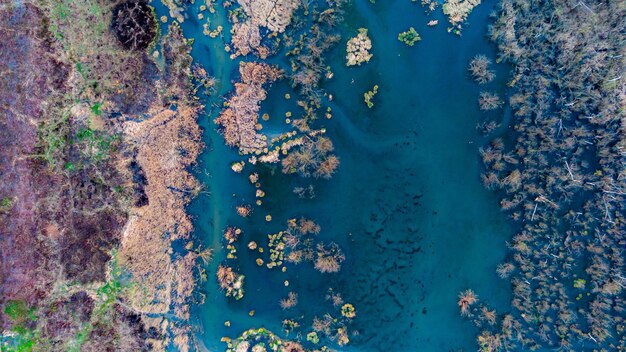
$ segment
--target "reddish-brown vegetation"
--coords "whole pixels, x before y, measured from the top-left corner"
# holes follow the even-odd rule
[[[239,71],[241,75],[241,81],[235,84],[235,91],[233,95],[226,103],[226,107],[222,112],[219,117],[215,119],[215,123],[221,126],[223,135],[228,145],[239,148],[240,152],[244,154],[253,153],[261,153],[267,146],[267,142],[265,137],[257,132],[258,115],[260,107],[259,105],[266,97],[266,92],[263,86],[280,78],[282,74],[281,70],[264,63],[256,63],[252,62],[246,63],[240,63]]]
[[[183,207],[197,188],[196,182],[186,170],[200,150],[199,131],[195,118],[200,108],[189,96],[191,89],[189,78],[189,49],[178,26],[170,26],[171,33],[164,40],[165,71],[161,72],[149,56],[140,50],[153,36],[132,39],[130,47],[136,51],[124,50],[108,27],[113,6],[94,2],[44,1],[36,4],[27,1],[0,7],[0,16],[12,20],[0,23],[0,190],[0,323],[6,332],[23,323],[3,314],[8,307],[22,306],[31,321],[26,328],[38,330],[42,336],[32,343],[40,350],[65,350],[76,347],[82,350],[127,350],[159,349],[168,343],[167,334],[185,334],[184,324],[166,329],[161,313],[173,314],[184,321],[193,284],[192,270],[200,253],[196,250],[172,257],[171,240],[188,236],[191,226]],[[134,22],[130,32],[155,30],[142,26],[153,20],[151,10],[142,15],[147,22]],[[122,270],[139,290],[133,290],[119,279]],[[179,105],[176,111],[166,108],[173,100]],[[162,89],[157,94],[156,81]],[[158,313],[151,317],[142,313]]]

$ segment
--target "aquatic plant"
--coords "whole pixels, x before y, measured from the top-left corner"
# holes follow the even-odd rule
[[[237,214],[242,217],[248,217],[252,212],[252,207],[249,205],[240,205],[236,207]]]
[[[360,28],[357,36],[352,38],[348,40],[347,45],[346,65],[349,66],[359,65],[370,60],[373,55],[369,52],[372,47],[372,43],[370,39],[367,35],[368,30],[365,28]]]
[[[325,72],[327,79],[333,78],[323,54],[339,42],[341,37],[336,32],[335,24],[341,20],[343,1],[324,3],[325,7],[319,9],[319,13],[315,14],[312,19],[307,19],[309,26],[308,30],[303,33],[294,28],[292,35],[300,38],[295,42],[289,37],[285,38],[289,50],[286,55],[292,57],[290,61],[291,69],[290,79],[294,88],[298,88],[299,92],[305,99],[297,103],[306,110],[305,120],[310,120],[314,118],[315,111],[321,107],[323,91],[319,89],[319,83]]]
[[[306,187],[302,187],[298,186],[294,187],[293,192],[295,194],[301,199],[311,199],[315,198],[315,189],[313,185],[309,185]]]
[[[499,277],[503,279],[508,278],[515,269],[515,266],[511,263],[502,263],[497,266],[497,270],[496,270]]]
[[[461,32],[462,25],[465,21],[473,9],[475,7],[481,3],[481,0],[446,0],[442,6],[443,12],[447,17],[452,27],[448,29],[449,32],[452,31],[456,34],[460,36]]]
[[[283,299],[279,301],[281,309],[289,309],[297,305],[298,301],[298,296],[296,292],[288,292],[288,297]]]
[[[281,162],[283,172],[288,174],[297,173],[304,177],[308,177],[313,176],[317,178],[331,178],[339,165],[339,159],[331,153],[334,149],[332,142],[328,137],[318,136],[313,138],[306,137],[302,140],[302,144],[298,148],[287,155]]]
[[[479,105],[481,110],[493,110],[501,107],[503,103],[502,101],[497,94],[490,92],[481,92],[480,94],[479,101]]]
[[[312,220],[304,218],[297,219],[288,219],[288,229],[290,233],[294,233],[298,235],[306,235],[311,234],[318,235],[321,229],[319,225]]]
[[[246,56],[250,53],[257,55],[260,59],[265,59],[272,53],[270,48],[261,44],[262,40],[261,33],[262,30],[269,30],[270,32],[283,33],[291,21],[295,10],[300,6],[300,2],[293,0],[280,0],[276,1],[262,0],[258,1],[244,0],[237,1],[242,11],[243,21],[240,17],[231,15],[230,20],[234,23],[231,30],[232,36],[231,43],[235,50],[231,57],[233,59],[240,55]]]
[[[299,343],[292,341],[287,341],[282,345],[281,352],[305,352],[305,350],[300,343]]]
[[[225,291],[225,295],[228,297],[234,297],[237,301],[244,297],[244,288],[243,290],[244,280],[245,276],[234,272],[232,268],[224,265],[220,265],[217,270],[216,275],[218,283],[220,288]]]
[[[257,63],[251,62],[247,63],[241,62],[239,67],[239,71],[241,75],[241,82],[235,83],[235,90],[234,94],[225,104],[226,108],[221,113],[214,121],[219,126],[224,137],[227,145],[237,147],[242,154],[257,153],[261,153],[267,146],[266,137],[257,132],[259,105],[266,97],[266,92],[263,86],[280,78],[282,74],[282,70],[264,63]]]
[[[476,294],[470,289],[460,293],[459,296],[458,306],[459,306],[461,314],[462,315],[466,316],[470,314],[470,307],[478,301],[478,298]]]
[[[306,336],[306,340],[314,344],[318,344],[320,340],[316,332],[314,331],[309,333]]]
[[[242,172],[245,165],[245,162],[243,161],[240,161],[236,162],[232,162],[231,165],[231,169],[236,173],[240,173]]]
[[[374,85],[373,89],[364,93],[364,100],[368,108],[372,108],[374,105],[374,103],[372,101],[373,97],[378,93],[378,85]]]
[[[426,12],[429,14],[438,8],[439,2],[435,0],[421,0],[421,6],[426,8]],[[414,1],[418,1],[416,0],[411,0]]]
[[[323,273],[334,273],[338,272],[341,268],[341,264],[345,259],[345,257],[339,246],[333,242],[328,245],[325,245],[321,243],[317,245],[316,256],[314,265],[315,269]]]
[[[499,5],[490,34],[500,50],[498,60],[514,63],[515,70],[509,84],[515,137],[506,144],[498,140],[481,152],[490,184],[502,192],[501,207],[522,225],[510,242],[510,262],[498,267],[498,273],[510,279],[513,293],[511,313],[497,319],[495,326],[483,326],[478,341],[482,348],[503,349],[577,349],[618,350],[626,345],[622,315],[625,305],[623,297],[625,264],[621,250],[615,250],[624,244],[624,180],[622,173],[624,161],[623,94],[621,44],[613,33],[625,14],[616,2],[596,3],[529,2],[520,0],[503,0]],[[585,53],[582,62],[578,53]]]
[[[329,288],[328,292],[325,299],[331,301],[334,307],[342,306],[344,303],[344,301],[340,293],[334,292],[332,288]]]
[[[237,338],[233,340],[229,338],[223,338],[222,340],[227,343],[227,347],[226,352],[243,352],[248,351],[253,344],[257,351],[261,349],[255,346],[262,346],[264,349],[266,345],[272,351],[278,351],[281,345],[283,340],[281,339],[270,331],[264,328],[260,328],[258,329],[250,329],[244,332]]]
[[[345,303],[341,308],[341,312],[342,316],[347,317],[345,318],[351,319],[355,317],[356,315],[356,311],[353,305],[349,303]]]
[[[410,27],[407,31],[399,33],[398,36],[398,40],[404,43],[409,46],[413,46],[416,42],[421,41],[421,37],[413,27]]]
[[[495,72],[489,68],[491,60],[484,55],[476,55],[470,62],[468,69],[472,77],[477,83],[481,84],[485,84],[491,82],[495,77]]]

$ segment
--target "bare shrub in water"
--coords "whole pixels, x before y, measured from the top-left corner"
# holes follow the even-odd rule
[[[282,299],[279,303],[281,308],[284,309],[289,309],[297,305],[298,303],[298,296],[296,292],[289,292],[287,298]]]
[[[317,178],[331,178],[339,165],[339,160],[335,155],[330,154],[334,148],[330,139],[323,137],[317,137],[311,138],[307,137],[303,141],[302,145],[297,149],[288,154],[281,162],[283,173],[289,174],[296,173],[304,177],[308,177],[313,176]]]
[[[501,99],[495,94],[490,92],[481,92],[480,94],[479,101],[479,105],[481,110],[493,110],[501,107],[503,103]]]
[[[468,70],[469,70],[472,77],[477,83],[481,84],[485,84],[491,82],[495,77],[495,72],[489,68],[490,63],[491,65],[491,60],[484,55],[476,55],[470,62]]]
[[[324,244],[318,244],[317,249],[317,255],[314,266],[317,270],[323,273],[334,273],[338,272],[341,268],[341,263],[345,260],[345,256],[339,247],[336,243],[332,243],[326,247]]]
[[[470,307],[478,301],[478,298],[476,294],[470,289],[467,290],[459,294],[459,298],[458,305],[460,309],[461,315],[465,316],[469,316],[471,314],[470,309]]]

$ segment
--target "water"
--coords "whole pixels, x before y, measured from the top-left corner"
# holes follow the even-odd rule
[[[207,147],[200,159],[196,174],[210,193],[199,196],[190,207],[198,236],[216,252],[207,269],[209,280],[201,286],[207,300],[195,310],[194,322],[198,327],[197,341],[211,351],[225,350],[221,336],[237,337],[245,329],[263,326],[280,334],[282,319],[300,318],[303,326],[309,325],[312,318],[334,308],[323,299],[329,287],[342,294],[346,302],[354,303],[358,313],[350,329],[358,331],[347,348],[357,351],[439,351],[476,350],[474,325],[460,317],[456,304],[458,292],[470,288],[501,312],[507,310],[510,294],[507,282],[496,277],[495,266],[504,259],[505,243],[512,231],[498,205],[498,196],[485,190],[480,182],[481,163],[477,149],[494,136],[482,137],[474,127],[486,118],[501,118],[502,111],[488,115],[478,111],[477,99],[480,88],[467,77],[467,64],[474,55],[483,53],[493,58],[495,49],[484,37],[494,0],[484,2],[472,13],[461,38],[446,32],[447,20],[437,11],[428,19],[419,5],[407,0],[378,2],[354,1],[347,8],[340,46],[331,51],[327,61],[336,75],[322,87],[333,95],[333,119],[323,121],[342,164],[332,181],[323,181],[283,175],[277,169],[248,167],[240,176],[230,171],[230,163],[241,159],[234,150],[225,147],[211,120],[219,113],[220,95],[229,93],[238,66],[223,49],[224,41],[204,36],[195,18],[197,4],[188,9],[190,15],[183,25],[185,36],[195,38],[193,58],[220,82],[214,95],[206,99],[207,115],[200,119]],[[302,216],[316,220],[322,227],[319,239],[338,242],[347,256],[340,274],[318,274],[307,263],[289,267],[285,273],[256,266],[256,255],[244,247],[251,239],[266,247],[266,235],[284,229],[287,219]],[[227,224],[243,228],[236,268],[246,276],[246,295],[240,302],[227,299],[218,289],[214,279],[215,270],[225,257],[221,235]],[[369,28],[374,58],[358,68],[345,68],[345,41],[361,27]],[[237,217],[234,206],[254,203],[254,187],[248,183],[247,174],[257,170],[266,198],[249,219]],[[271,89],[261,111],[276,116],[293,109],[285,105],[284,94],[289,88],[281,82]],[[411,48],[397,40],[397,34],[412,26],[419,32],[423,40]],[[277,302],[291,291],[299,292],[299,305],[292,310],[282,311]],[[507,67],[497,66],[497,79],[485,88],[504,94]],[[293,187],[315,185],[316,198],[301,200],[292,191]],[[376,84],[380,86],[373,109],[366,108],[362,95]],[[263,131],[271,134],[281,128],[281,119],[271,119]],[[229,31],[221,6],[216,6],[221,24]],[[433,29],[425,25],[432,18],[440,20]],[[268,213],[274,218],[269,224],[264,219]],[[157,4],[159,16],[166,11]]]

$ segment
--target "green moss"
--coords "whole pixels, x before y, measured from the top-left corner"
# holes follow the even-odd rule
[[[100,109],[102,104],[100,103],[96,103],[92,105],[90,109],[91,109],[92,113],[97,116],[100,116],[102,113]]]
[[[409,30],[398,34],[398,40],[401,41],[407,45],[412,46],[417,42],[421,40],[421,37],[413,27],[410,27]]]
[[[584,279],[575,279],[574,282],[573,286],[576,288],[580,289],[584,289],[586,284],[586,280]]]
[[[375,85],[372,90],[365,93],[364,94],[364,100],[368,108],[372,108],[374,105],[374,104],[372,100],[374,96],[378,93],[378,85]]]
[[[6,196],[0,200],[0,213],[2,212],[6,212],[12,209],[14,204],[14,200],[12,197]]]
[[[309,333],[306,336],[307,341],[311,342],[311,343],[315,344],[319,343],[319,338],[316,332],[314,331]]]
[[[19,300],[8,301],[5,305],[4,312],[11,320],[18,324],[22,324],[30,320],[35,320],[34,309],[29,308],[26,302]]]
[[[3,338],[0,345],[0,351],[5,352],[27,352],[32,351],[38,338],[39,333],[29,328],[27,324],[36,320],[35,309],[28,306],[26,302],[19,300],[13,300],[5,303],[4,314],[10,319],[12,327],[6,332],[3,333]]]

